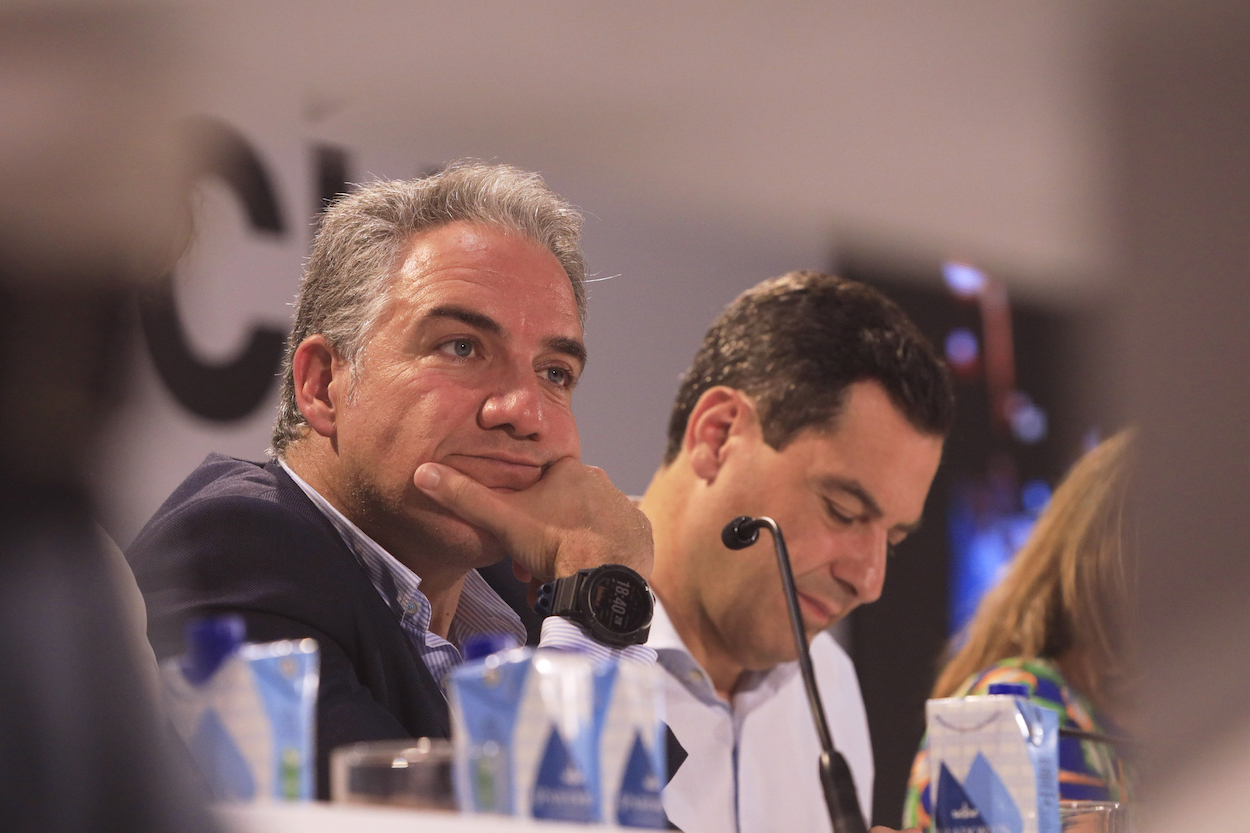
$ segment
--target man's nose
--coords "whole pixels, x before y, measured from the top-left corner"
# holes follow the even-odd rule
[[[889,544],[886,529],[871,523],[863,527],[856,538],[854,550],[849,557],[837,560],[833,568],[836,577],[850,585],[855,590],[857,603],[864,604],[874,602],[880,598],[884,584],[886,562]]]
[[[542,431],[544,419],[542,397],[538,379],[532,369],[508,373],[485,399],[480,409],[479,422],[483,429],[503,429],[516,438],[537,438]]]

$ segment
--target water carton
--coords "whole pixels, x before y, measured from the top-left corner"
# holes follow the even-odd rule
[[[315,737],[315,710],[319,678],[319,650],[315,639],[287,640],[265,643],[243,643],[243,621],[235,615],[193,623],[188,629],[188,654],[165,661],[161,666],[166,709],[173,726],[187,746],[213,799],[231,801],[245,801],[267,799],[310,800],[314,797]]]
[[[449,677],[456,793],[462,810],[587,823],[609,822],[638,827],[664,827],[659,795],[663,776],[662,689],[653,667],[629,662],[595,663],[585,657],[560,651],[514,649],[462,664]]]
[[[937,833],[1059,833],[1058,796],[1058,714],[1015,694],[994,694],[983,696],[929,700],[926,705],[933,828]]]
[[[600,711],[602,715],[599,746],[601,792],[605,800],[603,819],[624,827],[664,829],[668,826],[661,802],[661,791],[666,773],[662,670],[656,665],[624,661],[607,664],[598,671]]]

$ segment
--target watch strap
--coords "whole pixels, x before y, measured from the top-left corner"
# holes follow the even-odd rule
[[[577,592],[581,583],[590,570],[581,570],[574,574],[543,584],[539,589],[534,607],[537,612],[543,615],[553,615],[576,618],[577,608]]]

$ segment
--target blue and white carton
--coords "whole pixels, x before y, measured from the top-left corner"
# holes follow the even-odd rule
[[[284,800],[310,800],[315,797],[315,710],[319,679],[319,647],[314,639],[286,640],[264,643],[243,643],[243,621],[235,615],[196,622],[188,630],[188,653],[161,663],[165,707],[172,725],[188,747],[212,798],[223,801]]]
[[[661,791],[666,773],[662,670],[657,665],[626,661],[605,664],[598,671],[600,690],[597,700],[603,713],[599,754],[601,770],[602,794],[605,798],[604,820],[625,827],[663,829],[669,827],[661,803]]]
[[[1060,833],[1058,806],[1058,714],[1019,695],[996,694],[992,695],[929,700],[926,706],[933,829],[937,833]]]
[[[625,826],[663,828],[666,824],[660,802],[664,763],[662,689],[655,667],[630,661],[597,663],[576,654],[547,650],[513,649],[462,664],[448,676],[448,689],[451,708],[455,790],[462,810],[585,823],[607,822]]]

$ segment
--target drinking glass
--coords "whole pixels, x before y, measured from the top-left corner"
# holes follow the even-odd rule
[[[452,778],[452,747],[449,741],[442,739],[420,738],[405,740],[363,742],[334,749],[331,758],[331,797],[334,802],[394,805],[433,810],[456,810]]]
[[[1065,833],[1130,833],[1128,821],[1128,807],[1122,803],[1110,801],[1059,801],[1060,809],[1061,830]]]

